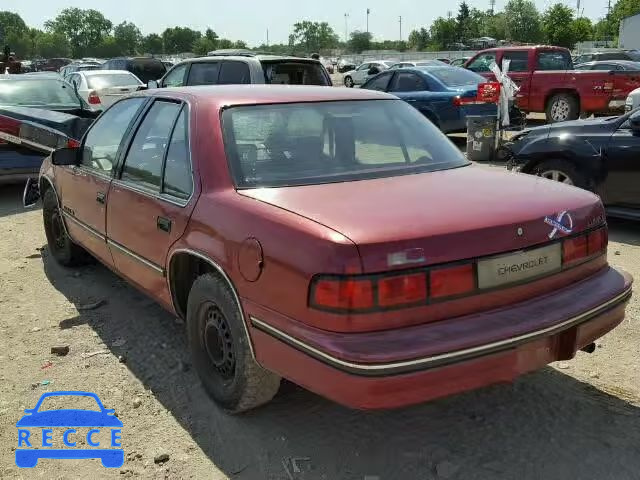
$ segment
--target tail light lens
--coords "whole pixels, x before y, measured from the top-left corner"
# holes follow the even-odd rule
[[[372,281],[367,279],[363,280],[350,279],[322,279],[316,282],[312,290],[312,304],[320,307],[350,311],[355,310],[365,310],[370,309],[374,306],[373,297],[373,288]]]
[[[569,266],[573,264],[582,262],[586,259],[605,252],[608,244],[608,233],[606,227],[601,227],[586,234],[565,239],[562,246],[563,256],[563,266]]]
[[[78,148],[82,145],[81,144],[78,140],[70,138],[67,142],[67,148]]]
[[[437,269],[430,271],[430,285],[431,289],[430,296],[433,298],[442,298],[461,295],[473,291],[475,287],[475,283],[474,268],[473,264],[466,264],[447,268]]]
[[[378,283],[378,305],[382,307],[388,307],[421,302],[425,302],[427,298],[427,282],[425,273],[414,274],[379,278]]]
[[[601,228],[588,234],[588,247],[589,255],[593,255],[600,252],[604,252],[607,248],[608,244],[608,232],[606,228]]]
[[[20,132],[20,121],[14,119],[9,117],[4,116],[0,116],[0,132],[8,134],[19,138]],[[4,144],[9,143],[0,137],[0,144]]]
[[[88,101],[89,104],[94,105],[101,104],[101,102],[100,98],[95,91],[91,91],[89,94]]]

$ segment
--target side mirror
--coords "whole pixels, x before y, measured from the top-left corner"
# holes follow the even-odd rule
[[[52,164],[57,166],[61,166],[78,165],[80,162],[80,148],[64,148],[56,150],[52,153]]]
[[[147,89],[156,89],[160,88],[159,83],[157,80],[149,80],[147,83]]]
[[[376,75],[381,72],[380,71],[379,68],[374,66],[375,67],[371,67],[368,71],[368,75]]]

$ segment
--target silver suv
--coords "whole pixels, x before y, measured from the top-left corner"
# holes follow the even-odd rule
[[[183,61],[173,66],[158,82],[149,82],[149,88],[156,88],[224,84],[276,84],[332,86],[331,78],[320,61],[315,59],[261,54],[245,51],[215,51],[209,53],[207,57],[194,58]]]

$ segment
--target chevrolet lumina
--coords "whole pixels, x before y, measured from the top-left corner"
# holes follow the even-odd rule
[[[579,349],[592,350],[594,341],[622,322],[633,279],[607,264],[607,231],[602,203],[594,194],[545,179],[471,166],[449,140],[414,108],[389,94],[364,90],[268,86],[219,86],[151,90],[117,101],[89,128],[79,147],[57,150],[44,161],[36,189],[26,185],[25,204],[42,196],[45,233],[51,253],[60,264],[73,267],[93,256],[178,316],[185,318],[194,364],[209,395],[226,410],[238,413],[271,400],[283,377],[343,405],[369,409],[408,405],[498,382],[505,382],[557,360],[571,359]]]

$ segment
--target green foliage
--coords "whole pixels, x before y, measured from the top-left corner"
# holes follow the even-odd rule
[[[565,5],[560,3],[556,3],[548,8],[545,12],[542,18],[542,28],[545,43],[569,48],[573,48],[575,41],[575,31],[573,27],[574,17],[573,10]]]
[[[99,11],[91,9],[85,10],[77,8],[66,8],[55,19],[45,22],[45,28],[50,32],[65,36],[69,41],[71,48],[71,55],[77,58],[87,56],[91,53],[95,52],[102,42],[104,37],[110,34],[112,27],[112,22],[105,18]]]
[[[446,47],[457,40],[457,23],[455,19],[446,19],[442,17],[438,17],[433,23],[430,30],[433,46],[439,50],[446,49]]]
[[[33,38],[33,49],[29,56],[33,57],[48,58],[65,58],[71,56],[71,47],[67,37],[61,34],[53,32],[44,32],[33,29],[30,36]]]
[[[372,36],[371,32],[362,32],[357,30],[350,33],[349,47],[353,52],[360,53],[366,50],[370,50],[371,48]]]
[[[486,36],[494,38],[498,40],[503,40],[507,38],[507,22],[505,13],[501,12],[493,15],[488,15],[487,18]]]
[[[335,48],[339,41],[339,38],[331,26],[326,22],[314,22],[304,21],[293,24],[293,32],[290,41],[301,46],[309,52],[318,52],[323,49],[328,49]]]
[[[459,7],[459,12],[456,18],[456,25],[457,37],[456,41],[462,43],[467,42],[471,37],[471,13],[466,1],[463,0]]]
[[[505,8],[506,26],[506,36],[508,40],[517,41],[525,43],[538,43],[541,39],[541,26],[540,15],[533,1],[529,0],[509,0]]]
[[[589,18],[583,17],[574,20],[572,24],[572,29],[574,34],[574,38],[576,42],[590,41],[594,39],[594,26]]]
[[[142,53],[147,54],[159,54],[164,53],[164,49],[162,37],[157,34],[153,33],[142,38],[141,44],[141,49]]]
[[[123,22],[115,27],[113,31],[113,38],[118,49],[118,51],[125,55],[134,55],[139,51],[142,41],[142,34],[138,27],[134,24],[129,22]]]
[[[426,50],[430,42],[430,38],[429,31],[423,27],[418,30],[414,30],[409,34],[408,41],[408,47],[415,50],[420,51]]]
[[[103,58],[110,58],[130,54],[122,50],[117,38],[113,36],[109,35],[102,38],[101,44],[96,47],[95,52],[98,57]]]
[[[172,28],[167,28],[162,34],[165,53],[174,54],[187,52],[191,52],[195,42],[203,35],[199,32],[186,27],[177,26]]]
[[[209,52],[218,49],[218,36],[212,29],[208,28],[205,33],[205,35],[195,41],[193,45],[193,52],[197,55],[205,55]]]

